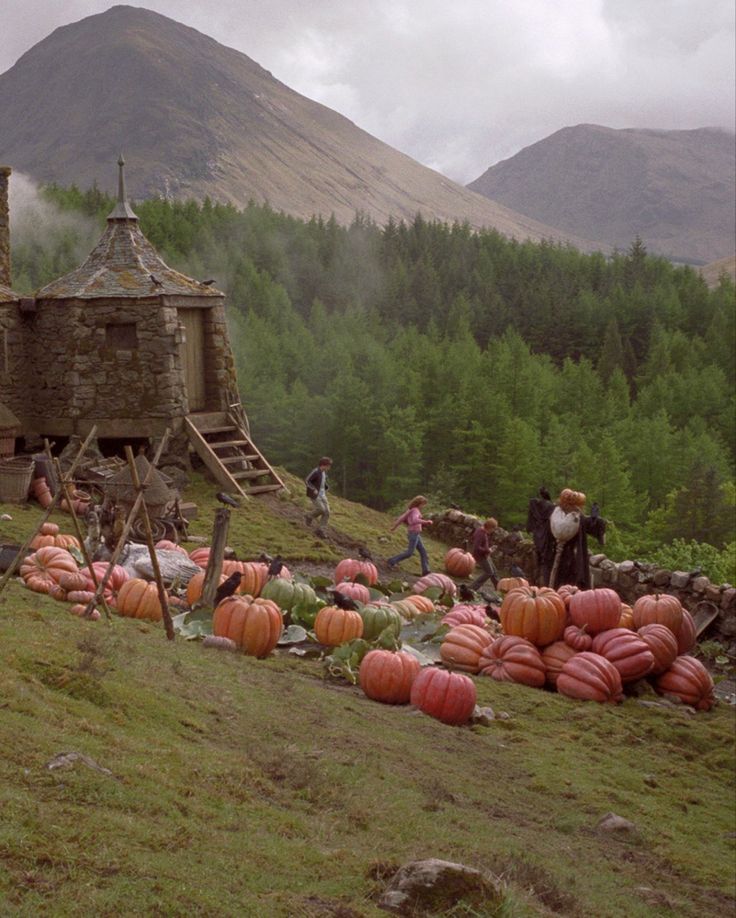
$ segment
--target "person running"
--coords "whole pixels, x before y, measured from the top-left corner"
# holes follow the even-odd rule
[[[491,534],[498,526],[497,519],[489,518],[479,527],[475,531],[473,537],[472,553],[477,565],[481,568],[481,573],[470,585],[471,590],[477,591],[486,580],[491,579],[495,589],[498,583],[497,573],[490,557],[494,549],[490,544],[489,538]]]
[[[422,569],[422,577],[430,572],[429,559],[424,545],[422,541],[421,536],[423,526],[431,526],[433,521],[422,518],[421,510],[428,502],[426,497],[419,495],[410,501],[407,510],[397,518],[391,527],[391,531],[395,531],[399,525],[403,523],[407,526],[408,534],[408,546],[405,551],[389,559],[388,564],[389,568],[395,568],[398,563],[412,556],[415,550],[419,551]]]
[[[329,522],[330,510],[327,494],[329,487],[327,475],[332,465],[332,460],[328,457],[322,457],[319,461],[318,466],[312,470],[305,480],[307,497],[312,501],[313,509],[305,514],[305,523],[310,527],[316,518],[321,517],[321,521],[316,531],[316,535],[322,538],[326,537],[325,528]]]

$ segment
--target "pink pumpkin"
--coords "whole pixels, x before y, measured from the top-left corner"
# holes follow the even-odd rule
[[[338,584],[346,580],[352,582],[359,574],[366,578],[368,586],[372,586],[378,582],[378,572],[376,566],[372,562],[349,559],[344,559],[337,564],[334,576],[334,582]]]
[[[370,593],[367,587],[359,583],[343,582],[335,585],[334,590],[344,596],[364,604],[368,604],[370,600]]]

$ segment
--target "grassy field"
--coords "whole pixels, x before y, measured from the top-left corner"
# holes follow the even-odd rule
[[[393,869],[412,858],[439,857],[486,869],[504,877],[507,893],[500,909],[457,906],[448,915],[721,916],[734,912],[734,709],[719,704],[709,715],[643,705],[634,697],[617,707],[575,703],[551,693],[476,679],[480,702],[510,716],[485,727],[449,728],[409,708],[392,708],[371,702],[355,687],[324,680],[321,664],[280,652],[262,661],[203,648],[197,641],[166,642],[160,626],[124,620],[84,622],[69,616],[65,606],[29,592],[14,581],[0,598],[0,915],[145,915],[380,916],[376,901]],[[301,498],[254,502],[234,513],[230,541],[244,558],[263,549],[282,552],[292,568],[329,564],[341,557],[340,545],[316,539],[303,525]],[[336,499],[334,526],[384,556],[404,544],[400,534],[383,543],[390,519]],[[201,509],[194,531],[206,535],[215,509],[211,486],[197,478],[192,492]],[[626,838],[601,835],[595,825],[609,810],[635,822],[639,830]],[[3,541],[24,534],[39,511],[5,507],[15,518],[1,529]],[[60,753],[86,754],[110,774],[82,764],[50,770],[47,766]]]

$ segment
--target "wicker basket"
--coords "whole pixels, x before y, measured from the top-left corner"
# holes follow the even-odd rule
[[[15,458],[11,459],[0,460],[0,502],[5,503],[11,502],[16,503],[24,503],[27,499],[34,468],[34,462],[32,458]]]

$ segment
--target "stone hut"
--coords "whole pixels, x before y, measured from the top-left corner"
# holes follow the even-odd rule
[[[0,406],[4,407],[3,415],[14,418],[20,418],[22,397],[17,382],[25,372],[25,357],[21,315],[21,298],[10,289],[11,280],[9,230],[8,186],[11,169],[5,166],[0,166]]]
[[[270,490],[284,486],[251,442],[246,418],[239,401],[235,368],[226,325],[224,295],[209,282],[196,281],[168,267],[143,234],[125,193],[124,160],[119,158],[118,198],[101,239],[81,267],[40,289],[34,298],[20,299],[4,289],[0,295],[0,320],[6,341],[4,374],[0,374],[0,398],[20,419],[25,438],[44,436],[58,439],[76,435],[84,437],[95,424],[98,438],[153,440],[169,429],[173,451],[186,454],[190,442],[224,488],[238,493]],[[5,274],[0,276],[9,282],[7,183],[8,168],[0,170],[5,191],[4,217],[0,217],[0,258],[4,258]]]

